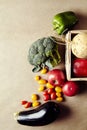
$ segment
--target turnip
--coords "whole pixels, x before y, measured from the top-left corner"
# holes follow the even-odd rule
[[[76,57],[81,58],[86,58],[87,60],[87,33],[80,33],[76,35],[72,40],[72,52]]]

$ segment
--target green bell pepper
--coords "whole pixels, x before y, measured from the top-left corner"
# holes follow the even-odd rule
[[[68,12],[63,12],[58,14],[54,16],[53,21],[52,25],[53,23],[53,29],[56,30],[59,35],[63,34],[65,32],[73,27],[78,21],[78,19],[74,12],[70,11],[66,11]]]

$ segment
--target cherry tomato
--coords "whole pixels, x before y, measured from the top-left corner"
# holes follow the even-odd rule
[[[65,80],[65,76],[62,70],[58,69],[54,69],[48,72],[48,82],[54,86],[62,86],[64,84]]]
[[[23,106],[26,108],[28,108],[32,106],[32,102],[28,102]]]
[[[21,104],[24,105],[29,102],[25,100],[23,100],[22,99]]]
[[[78,84],[77,86],[76,82],[72,81],[67,81],[62,88],[63,92],[66,96],[73,96],[77,94],[79,90]]]
[[[34,101],[32,104],[33,107],[36,107],[40,105],[40,102],[38,101]]]
[[[38,100],[39,96],[36,94],[32,94],[31,99],[34,101]]]
[[[51,94],[51,98],[52,100],[56,99],[57,95],[56,97],[56,92],[52,92]]]
[[[87,59],[82,59],[78,58],[74,60],[73,63],[72,67],[74,75],[77,77],[87,77]]]
[[[48,90],[48,94],[50,94],[54,92],[54,89],[53,88],[49,88]]]
[[[47,94],[45,95],[44,96],[44,101],[46,101],[50,100],[50,96],[51,95]]]
[[[43,95],[47,95],[48,93],[48,91],[46,89],[44,92],[43,90]]]

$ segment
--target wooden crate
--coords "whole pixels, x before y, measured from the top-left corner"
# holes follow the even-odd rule
[[[83,77],[79,78],[72,76],[71,67],[71,63],[73,59],[72,56],[73,55],[71,49],[71,45],[72,45],[71,41],[73,36],[77,35],[78,33],[85,32],[87,33],[87,30],[75,30],[71,31],[67,31],[69,32],[67,33],[65,38],[66,42],[66,46],[65,59],[65,64],[66,72],[67,80],[78,81],[87,81],[87,77],[83,78],[81,78]]]

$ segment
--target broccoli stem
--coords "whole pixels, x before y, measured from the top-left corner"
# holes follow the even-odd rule
[[[61,58],[58,52],[57,53],[56,49],[54,55],[52,52],[51,55],[52,61],[52,65],[55,66],[61,61]]]

